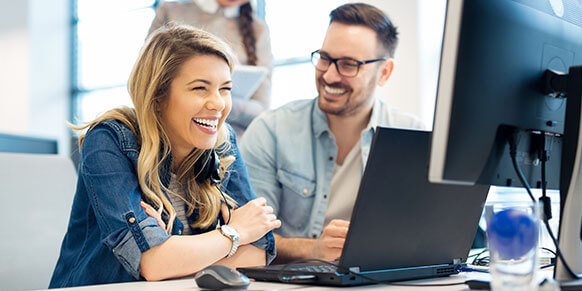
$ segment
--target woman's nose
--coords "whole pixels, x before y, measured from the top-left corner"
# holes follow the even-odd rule
[[[208,97],[206,101],[206,107],[211,110],[222,111],[225,107],[225,102],[219,91],[218,91],[216,92],[215,92],[209,96]]]

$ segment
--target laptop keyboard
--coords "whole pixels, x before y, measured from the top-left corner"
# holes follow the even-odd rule
[[[307,265],[295,266],[287,268],[289,270],[306,272],[325,273],[335,273],[337,269],[336,268],[335,266],[319,264],[316,264],[312,265]]]

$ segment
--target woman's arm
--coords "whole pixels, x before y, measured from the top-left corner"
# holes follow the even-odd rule
[[[218,230],[214,230],[203,234],[184,236],[172,236],[161,244],[153,247],[142,254],[140,265],[140,273],[147,281],[153,281],[186,276],[197,272],[205,267],[214,263],[225,257],[229,252],[232,244],[231,240],[226,237]]]
[[[275,218],[272,207],[267,206],[264,198],[258,198],[231,212],[230,226],[234,227],[239,233],[241,246],[233,256],[225,259],[232,246],[232,241],[222,234],[219,230],[215,230],[201,234],[185,236],[172,236],[160,245],[151,248],[142,254],[140,265],[140,274],[149,281],[153,281],[171,278],[181,277],[195,273],[207,266],[213,264],[222,264],[232,267],[266,265],[266,251],[250,244],[263,236],[272,229],[280,226],[280,221]],[[146,208],[146,213],[160,221],[159,214],[151,211],[150,206],[142,202],[142,207]],[[223,216],[228,210],[223,203],[222,208]]]
[[[253,245],[248,245],[240,247],[237,251],[232,257],[228,258],[224,258],[216,262],[215,264],[225,265],[234,269],[240,267],[247,267],[262,266],[266,265],[266,251],[263,249]]]
[[[193,274],[212,264],[218,264],[227,266],[234,269],[240,267],[260,266],[266,264],[266,259],[265,250],[249,244],[240,247],[232,257],[226,258],[230,250],[232,243],[228,238],[221,234],[219,230],[215,230],[203,234],[190,236],[173,236],[160,245],[151,248],[142,255],[141,268],[141,275],[149,281],[156,281],[165,279],[181,277]]]

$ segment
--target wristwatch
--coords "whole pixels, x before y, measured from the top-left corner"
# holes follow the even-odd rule
[[[226,257],[227,258],[228,258],[234,255],[239,245],[239,241],[240,237],[238,231],[233,227],[229,225],[221,225],[220,228],[221,233],[232,241],[232,246],[230,251]]]

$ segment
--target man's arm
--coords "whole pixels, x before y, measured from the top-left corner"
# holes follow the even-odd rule
[[[332,261],[340,257],[343,247],[349,226],[349,222],[344,220],[332,220],[323,230],[322,234],[318,239],[300,238],[288,238],[275,234],[275,239],[277,251],[277,256],[274,263],[281,264],[286,263],[294,260],[306,258],[314,258]]]
[[[269,116],[261,115],[250,124],[239,144],[239,150],[248,170],[250,181],[256,196],[265,198],[269,206],[273,207],[275,216],[278,216],[282,192],[282,187],[277,178],[276,143],[276,137],[273,127],[273,119]]]

